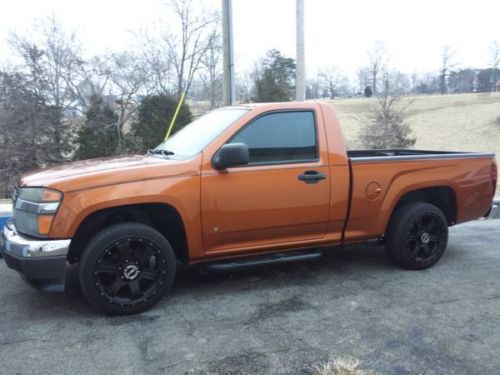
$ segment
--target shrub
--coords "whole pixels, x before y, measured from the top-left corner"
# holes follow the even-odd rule
[[[78,133],[77,140],[78,148],[75,154],[75,159],[87,159],[99,157],[111,156],[116,154],[118,145],[118,136],[116,126],[116,122],[118,118],[111,105],[102,96],[95,95],[91,98],[89,107],[85,114],[85,122]]]
[[[393,113],[385,114],[381,113],[376,115],[374,118],[361,128],[360,139],[363,146],[369,149],[381,149],[406,148],[414,146],[417,138],[412,136],[412,131],[409,125],[405,122],[403,114],[395,112]]]
[[[364,90],[364,96],[368,98],[372,96],[373,95],[373,91],[371,87],[370,86],[366,86]]]
[[[139,144],[138,147],[140,151],[144,152],[148,149],[156,147],[163,141],[174,113],[178,104],[178,100],[174,96],[161,94],[148,97],[142,100],[139,107],[137,119],[132,125],[132,132]],[[191,121],[192,115],[188,105],[184,103],[181,108],[171,135],[183,127]]]

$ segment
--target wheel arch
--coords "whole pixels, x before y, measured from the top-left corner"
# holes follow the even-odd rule
[[[117,223],[130,222],[140,223],[151,226],[163,235],[171,244],[178,260],[186,264],[189,262],[189,251],[185,227],[183,220],[179,212],[174,206],[163,203],[146,203],[144,204],[137,204],[125,205],[102,209],[91,213],[85,217],[78,227],[73,238],[69,249],[68,258],[68,263],[74,263],[78,262],[84,250],[92,235],[105,228]]]
[[[402,194],[393,206],[389,219],[386,225],[386,231],[396,210],[400,207],[405,204],[416,202],[427,203],[434,205],[442,211],[447,221],[449,227],[455,224],[457,220],[458,211],[457,204],[457,199],[455,191],[450,186],[435,186],[433,187],[427,187],[408,191]]]

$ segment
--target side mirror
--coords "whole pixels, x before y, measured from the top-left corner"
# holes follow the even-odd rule
[[[248,146],[244,143],[229,143],[222,146],[220,150],[216,153],[212,160],[212,166],[218,170],[222,170],[232,166],[244,165],[249,163],[249,153]]]

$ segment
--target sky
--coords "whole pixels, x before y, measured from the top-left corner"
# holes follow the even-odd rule
[[[449,45],[455,52],[454,62],[460,67],[487,67],[489,63],[489,46],[492,40],[500,40],[500,0],[494,0],[422,0],[414,1],[398,0],[305,0],[305,31],[306,63],[308,75],[312,77],[317,70],[324,67],[336,66],[350,76],[354,76],[357,68],[367,62],[367,51],[379,40],[383,41],[389,53],[389,66],[409,74],[416,72],[434,72],[439,69],[442,46]],[[0,0],[0,62],[15,61],[7,41],[10,32],[14,31],[20,34],[35,33],[33,26],[42,18],[55,14],[67,31],[75,31],[88,55],[111,51],[121,51],[133,48],[134,33],[159,23],[161,18],[169,19],[165,0],[87,0],[83,1],[59,0]],[[233,0],[233,17],[235,64],[237,73],[252,69],[253,64],[271,48],[276,48],[286,55],[295,58],[295,0]],[[221,6],[221,0],[202,0],[207,8],[215,9]]]

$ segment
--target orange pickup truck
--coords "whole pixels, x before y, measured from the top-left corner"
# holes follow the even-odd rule
[[[406,149],[347,151],[341,129],[331,106],[324,103],[307,102],[241,105],[214,110],[197,119],[146,155],[82,161],[34,172],[20,178],[15,189],[13,220],[4,227],[1,238],[4,256],[8,266],[20,272],[27,282],[45,291],[63,291],[68,270],[77,268],[80,286],[85,296],[96,307],[111,314],[128,314],[142,311],[157,303],[172,285],[178,264],[192,265],[200,263],[214,271],[232,270],[254,265],[305,259],[320,256],[325,247],[374,239],[382,241],[396,264],[409,269],[422,269],[432,266],[444,253],[448,238],[448,227],[485,216],[491,208],[496,185],[497,171],[494,154],[410,150]]]

